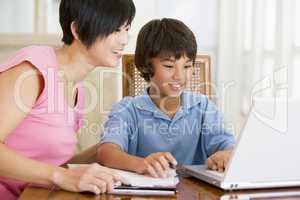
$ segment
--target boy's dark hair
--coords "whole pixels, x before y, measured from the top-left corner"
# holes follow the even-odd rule
[[[98,37],[102,38],[106,37],[112,33],[118,31],[119,29],[125,22],[130,26],[135,14],[135,8],[134,3],[130,0],[61,0],[59,11],[60,18],[59,18],[63,33],[63,37],[62,40],[65,44],[69,45],[73,42],[74,38],[71,31],[71,24],[74,20],[76,26],[78,35],[80,39],[86,47],[90,47],[94,43]]]
[[[135,64],[137,68],[141,73],[141,76],[149,83],[150,79],[154,74],[154,67],[152,66],[151,59],[157,57],[169,57],[174,56],[176,60],[183,56],[186,56],[194,62],[195,62],[197,51],[197,43],[194,35],[192,31],[182,22],[178,20],[174,19],[165,18],[160,20],[153,20],[144,25],[140,31],[138,35],[135,53]]]

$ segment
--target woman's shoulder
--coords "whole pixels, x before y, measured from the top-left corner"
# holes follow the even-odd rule
[[[5,71],[5,70],[18,65],[24,62],[29,62],[33,65],[38,69],[47,68],[51,66],[57,65],[55,53],[53,48],[49,46],[43,46],[36,45],[32,46],[28,46],[23,48],[19,50],[10,57],[7,61],[0,65],[0,71]]]
[[[32,46],[28,46],[24,47],[17,51],[17,55],[19,53],[32,54],[36,54],[40,55],[46,53],[54,48],[51,48],[53,47],[42,45],[30,45]]]
[[[34,65],[35,63],[38,65],[47,65],[47,66],[55,63],[56,65],[56,58],[53,47],[48,46],[35,45],[33,46],[28,46],[21,49],[20,50],[16,55],[19,53],[22,58],[32,62]]]
[[[45,94],[44,89],[47,85],[48,79],[47,75],[49,66],[53,66],[54,62],[52,60],[54,59],[52,53],[54,53],[52,48],[47,46],[29,46],[23,48],[19,50],[10,58],[4,63],[0,67],[0,72],[2,75],[3,80],[8,79],[13,83],[22,85],[22,88],[28,96],[32,96],[36,103],[45,99],[46,98]],[[6,83],[9,84],[9,82]]]

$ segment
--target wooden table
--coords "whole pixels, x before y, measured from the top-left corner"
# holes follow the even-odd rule
[[[256,190],[238,191],[230,192],[226,192],[210,185],[200,181],[193,178],[180,178],[180,182],[178,186],[178,192],[176,196],[159,197],[157,196],[129,196],[107,195],[106,194],[100,195],[85,194],[68,192],[66,191],[50,191],[45,189],[37,188],[33,188],[29,187],[23,192],[19,199],[22,200],[87,200],[132,200],[155,199],[161,199],[159,200],[167,199],[198,200],[205,200],[228,199],[250,199],[241,195],[245,195],[252,194],[256,195],[261,194],[278,193],[295,192],[299,194],[295,194],[283,197],[275,196],[268,196],[261,198],[256,199],[295,199],[300,199],[300,188],[291,188]]]

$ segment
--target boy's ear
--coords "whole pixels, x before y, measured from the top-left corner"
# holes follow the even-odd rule
[[[74,39],[79,40],[80,40],[77,32],[77,26],[75,22],[73,21],[71,24],[71,28],[70,26],[72,34],[73,35]]]

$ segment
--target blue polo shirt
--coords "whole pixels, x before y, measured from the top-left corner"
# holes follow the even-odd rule
[[[235,141],[233,135],[226,130],[223,120],[215,105],[205,96],[186,91],[181,93],[181,106],[173,118],[171,119],[159,109],[151,99],[147,92],[140,96],[132,97],[126,97],[114,106],[108,117],[107,121],[104,125],[104,135],[101,141],[102,144],[109,142],[119,145],[123,151],[136,156],[145,157],[154,152],[169,152],[175,157],[179,164],[203,164],[208,157],[217,151],[233,147]]]

